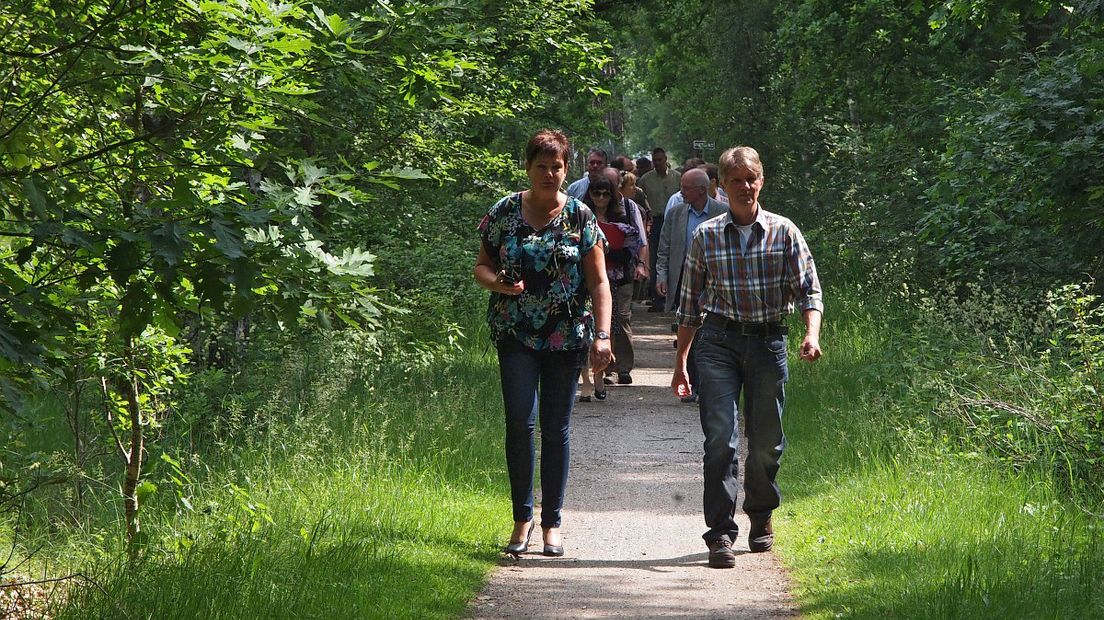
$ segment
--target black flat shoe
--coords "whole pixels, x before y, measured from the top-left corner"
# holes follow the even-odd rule
[[[601,401],[607,398],[607,390],[595,390],[594,395],[595,399]]]
[[[504,552],[517,557],[528,550],[529,542],[536,525],[535,519],[530,521],[530,524],[524,541],[516,543],[510,543],[504,548]]]

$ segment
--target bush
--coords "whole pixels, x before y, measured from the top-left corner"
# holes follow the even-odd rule
[[[964,295],[934,295],[922,301],[913,344],[922,372],[912,395],[931,406],[933,431],[941,434],[951,449],[965,456],[983,449],[1015,468],[1038,467],[1048,471],[1064,488],[1092,504],[1104,498],[1104,441],[1101,434],[1104,411],[1104,368],[1104,309],[1088,284],[1057,287],[1042,302],[970,287]]]

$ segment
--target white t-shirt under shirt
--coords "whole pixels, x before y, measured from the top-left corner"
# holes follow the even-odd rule
[[[746,225],[736,225],[737,230],[739,231],[741,242],[741,254],[745,253],[748,246],[748,242],[752,234],[752,230],[753,224]]]

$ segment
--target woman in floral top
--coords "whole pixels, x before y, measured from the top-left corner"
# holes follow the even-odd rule
[[[498,353],[506,422],[505,450],[511,487],[514,527],[506,552],[516,554],[526,551],[535,523],[533,516],[534,433],[539,405],[542,434],[541,488],[542,494],[541,522],[545,555],[563,555],[560,536],[561,514],[567,477],[570,421],[578,378],[589,348],[591,364],[600,371],[612,361],[610,338],[611,297],[604,264],[604,238],[591,211],[579,201],[559,191],[567,175],[568,140],[560,131],[542,130],[526,145],[526,169],[531,188],[504,198],[494,205],[479,225],[481,245],[474,273],[476,281],[491,292],[488,320]]]

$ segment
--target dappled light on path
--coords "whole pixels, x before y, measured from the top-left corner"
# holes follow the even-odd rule
[[[701,464],[702,436],[696,405],[681,403],[671,395],[669,385],[674,353],[669,314],[647,314],[640,308],[634,314],[637,368],[633,372],[633,385],[610,385],[608,400],[576,405],[572,434],[572,462],[563,522],[564,558],[542,557],[538,533],[528,553],[516,560],[504,556],[500,567],[473,603],[469,616],[475,618],[773,618],[797,616],[787,592],[787,580],[773,554],[750,554],[747,549],[747,518],[738,513],[742,536],[736,543],[737,563],[735,570],[708,569],[703,533]]]

